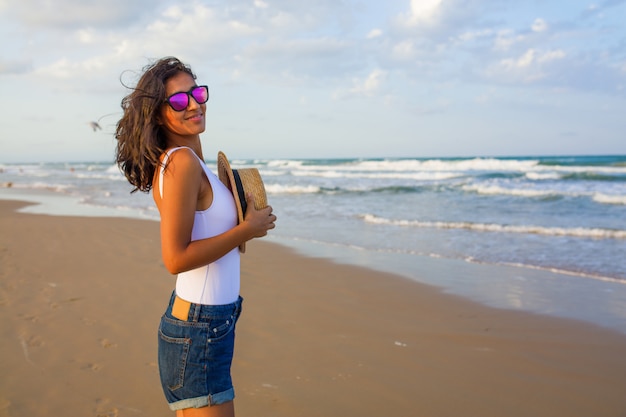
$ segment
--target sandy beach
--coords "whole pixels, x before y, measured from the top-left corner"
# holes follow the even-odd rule
[[[299,255],[285,247],[259,240],[250,242],[242,261],[243,314],[239,323],[233,371],[237,416],[275,417],[358,416],[500,417],[505,416],[626,416],[626,335],[582,322],[486,307],[397,276]],[[172,416],[161,393],[156,364],[156,328],[175,281],[161,263],[158,222],[144,220],[52,216],[16,213],[25,203],[0,200],[0,349],[0,416]]]

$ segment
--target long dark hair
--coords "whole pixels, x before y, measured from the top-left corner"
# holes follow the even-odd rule
[[[139,190],[148,193],[151,189],[155,171],[160,164],[159,159],[166,147],[166,137],[161,127],[157,122],[158,116],[165,99],[165,84],[168,79],[181,72],[186,73],[197,79],[190,67],[174,57],[165,57],[145,67],[143,73],[136,86],[129,95],[123,98],[121,105],[124,114],[117,124],[115,136],[117,140],[116,153],[116,161],[129,182],[135,187],[132,192]]]

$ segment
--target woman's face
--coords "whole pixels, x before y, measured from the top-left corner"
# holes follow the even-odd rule
[[[190,136],[196,136],[205,131],[205,120],[206,104],[198,104],[194,98],[189,97],[189,103],[186,109],[179,111],[175,111],[169,104],[164,103],[161,108],[159,121],[166,133],[166,136],[171,140],[181,139]],[[165,83],[166,97],[179,92],[187,92],[197,85],[192,76],[184,72],[180,72],[169,79]]]

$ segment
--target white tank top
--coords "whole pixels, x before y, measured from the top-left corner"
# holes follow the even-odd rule
[[[205,266],[177,274],[176,294],[183,299],[197,304],[214,305],[230,304],[238,300],[240,288],[240,254],[237,247],[218,260]],[[216,236],[229,230],[237,225],[237,211],[233,197],[231,193],[215,174],[213,174],[203,161],[192,151],[199,161],[212,188],[213,198],[211,205],[205,210],[195,212],[191,240],[194,241]],[[164,195],[163,184],[164,166],[172,152],[182,148],[182,147],[170,149],[164,158],[160,171],[159,185],[162,200]]]

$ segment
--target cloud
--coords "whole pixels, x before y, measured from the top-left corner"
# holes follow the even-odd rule
[[[101,74],[103,69],[108,68],[108,62],[97,57],[78,62],[63,58],[48,65],[36,69],[33,73],[35,75],[61,79],[71,79],[78,73],[97,73]]]
[[[511,29],[504,29],[497,32],[494,42],[494,50],[499,51],[507,51],[516,45],[524,42],[528,38],[524,35],[518,33]]]
[[[547,30],[548,26],[547,22],[543,19],[539,18],[536,18],[531,27],[532,31],[535,32],[543,32]]]
[[[428,25],[433,24],[437,18],[442,4],[442,0],[411,0],[409,12],[400,18],[407,26]]]
[[[334,38],[324,37],[308,39],[295,39],[289,40],[274,38],[248,44],[242,49],[237,57],[237,63],[240,70],[249,76],[258,79],[295,83],[311,82],[316,83],[324,83],[331,79],[343,78],[347,74],[352,73],[358,66],[353,42]]]
[[[130,2],[123,0],[96,3],[73,0],[58,0],[53,8],[48,0],[34,0],[27,7],[18,2],[4,5],[4,18],[15,22],[25,36],[10,36],[17,41],[5,46],[6,58],[0,62],[0,73],[26,73],[31,70],[39,79],[58,80],[57,88],[72,88],[71,84],[90,83],[97,78],[109,78],[113,84],[122,71],[144,65],[149,59],[174,54],[196,66],[208,67],[239,80],[251,79],[278,84],[327,85],[334,91],[342,90],[338,86],[352,85],[348,95],[367,96],[353,85],[359,74],[373,74],[378,71],[394,78],[399,75],[415,82],[443,82],[452,79],[462,82],[486,82],[538,84],[553,82],[562,86],[563,79],[580,80],[573,72],[582,71],[595,61],[597,74],[603,65],[612,76],[604,84],[613,92],[626,82],[623,78],[624,61],[609,57],[623,55],[618,44],[613,52],[592,37],[604,35],[593,27],[583,27],[573,32],[582,22],[557,21],[540,11],[541,16],[515,19],[517,3],[487,0],[468,3],[458,0],[406,0],[405,10],[368,21],[364,27],[372,28],[364,37],[351,23],[362,11],[353,4],[328,0],[295,2],[284,0],[232,0],[225,6],[197,1],[171,3],[164,0]],[[589,46],[575,54],[569,50],[575,36],[587,36]],[[570,88],[584,88],[590,84],[570,81]],[[604,2],[600,8],[619,7]],[[557,72],[565,70],[571,76],[565,77]],[[569,32],[558,31],[565,26]]]
[[[378,93],[387,75],[385,71],[379,69],[375,69],[369,73],[367,77],[361,79],[357,78],[353,79],[353,86],[347,90],[338,90],[333,94],[333,98],[337,100],[360,97],[372,97]]]
[[[581,13],[581,17],[586,18],[604,17],[606,11],[612,8],[622,6],[626,4],[626,0],[605,0],[598,3],[592,3],[587,6]]]
[[[558,61],[565,59],[567,55],[563,50],[540,51],[535,49],[529,49],[519,56],[514,58],[506,58],[491,66],[487,71],[488,76],[501,82],[512,83],[532,83],[546,78],[553,74],[550,65]]]
[[[383,35],[383,31],[379,29],[373,29],[367,34],[366,38],[368,39],[372,39],[377,38]]]
[[[415,47],[413,40],[405,39],[398,43],[393,46],[391,51],[394,58],[401,61],[405,61],[414,59],[416,54]]]
[[[137,0],[133,1],[121,0],[112,0],[93,2],[78,0],[58,0],[54,1],[44,0],[30,0],[26,2],[14,2],[6,8],[6,12],[30,28],[39,28],[44,27],[62,30],[73,29],[81,27],[92,27],[105,28],[126,26],[137,20],[139,16],[145,15],[146,10],[154,10],[159,7],[160,0]]]

